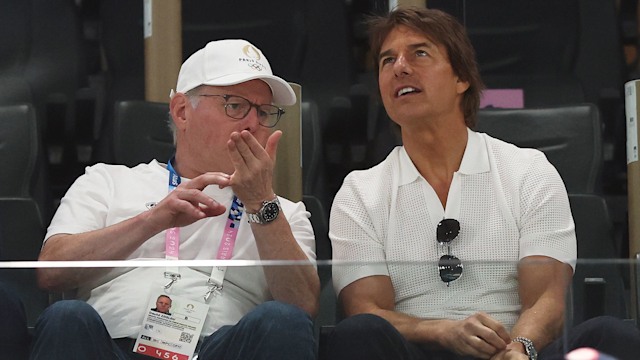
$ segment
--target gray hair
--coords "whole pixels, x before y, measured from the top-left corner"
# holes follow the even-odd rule
[[[197,87],[186,92],[184,95],[187,96],[193,108],[196,109],[199,103],[200,99],[198,95],[199,89],[203,86],[201,85]],[[173,138],[173,142],[174,146],[177,145],[177,128],[173,120],[171,113],[169,111],[168,116],[168,121],[167,121],[170,132],[171,131]]]

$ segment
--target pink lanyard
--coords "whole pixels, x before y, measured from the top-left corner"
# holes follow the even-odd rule
[[[170,260],[179,260],[179,254],[180,228],[176,227],[167,229],[165,236],[165,259]],[[169,178],[168,191],[171,192],[181,183],[181,179],[175,170],[172,165],[173,158],[168,161],[167,166],[169,173]],[[168,290],[180,277],[179,271],[178,267],[167,267],[164,273],[164,277],[171,280],[163,287]]]
[[[216,258],[220,260],[231,260],[244,208],[242,203],[234,194],[228,217],[226,223],[222,236]],[[174,227],[167,230],[165,234],[165,258],[168,260],[179,260],[180,227]],[[217,266],[213,269],[210,277],[207,281],[208,289],[204,297],[207,302],[213,292],[220,292],[223,287],[223,282],[226,271],[226,267]],[[172,165],[173,158],[167,163],[167,168],[169,172],[169,178],[168,191],[171,192],[179,185],[182,180]],[[168,267],[163,275],[171,281],[165,285],[165,289],[169,289],[173,283],[180,279],[179,269],[176,267]]]
[[[244,208],[243,205],[238,198],[234,195],[225,228],[220,243],[217,256],[217,259],[224,260],[230,260],[234,249],[240,223]],[[205,302],[209,301],[210,297],[213,293],[221,293],[223,286],[223,282],[226,271],[226,266],[215,266],[212,270],[211,274],[207,282],[208,289],[205,294],[204,297]]]

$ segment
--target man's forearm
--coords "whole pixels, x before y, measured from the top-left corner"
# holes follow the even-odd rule
[[[136,249],[148,239],[162,230],[148,224],[148,211],[135,217],[105,228],[84,233],[74,234],[57,234],[47,240],[39,256],[39,261],[88,261],[111,260],[124,260]],[[38,282],[41,287],[48,290],[62,291],[74,289],[86,282],[99,276],[110,270],[102,268],[40,268],[38,272]]]
[[[515,338],[519,336],[532,340],[535,348],[539,351],[557,338],[561,332],[564,322],[564,303],[559,304],[553,299],[544,297],[539,300],[530,308],[523,311],[516,324],[511,331],[511,337]]]
[[[261,260],[290,260],[295,261],[296,265],[271,265],[263,267],[270,291],[274,299],[297,305],[313,316],[317,313],[319,305],[318,303],[320,288],[319,278],[316,270],[298,244],[291,231],[290,225],[285,217],[281,215],[271,223],[265,224],[252,224],[252,228]]]

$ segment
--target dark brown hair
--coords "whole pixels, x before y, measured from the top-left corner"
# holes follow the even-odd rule
[[[405,26],[428,37],[437,44],[445,48],[454,73],[463,81],[468,82],[470,86],[463,95],[462,108],[467,126],[473,129],[476,123],[476,116],[480,103],[480,96],[484,86],[476,62],[474,49],[463,26],[452,16],[442,11],[413,6],[398,7],[385,16],[373,16],[368,19],[370,49],[372,54],[375,72],[379,73],[379,64],[378,59],[383,43],[391,31],[399,26]]]

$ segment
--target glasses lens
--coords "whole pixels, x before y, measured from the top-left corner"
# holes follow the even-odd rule
[[[248,114],[251,109],[251,104],[248,100],[241,97],[235,96],[227,96],[225,104],[225,110],[227,115],[235,119],[243,119]]]
[[[458,221],[454,219],[444,219],[438,223],[436,236],[439,243],[449,243],[459,235],[460,225]]]
[[[463,270],[463,266],[461,262],[457,257],[450,255],[443,255],[440,259],[438,263],[439,274],[443,282],[448,283],[458,279],[461,275]]]
[[[258,112],[260,120],[261,125],[268,127],[273,127],[279,122],[280,118],[284,111],[278,107],[273,105],[260,105],[258,108]]]

